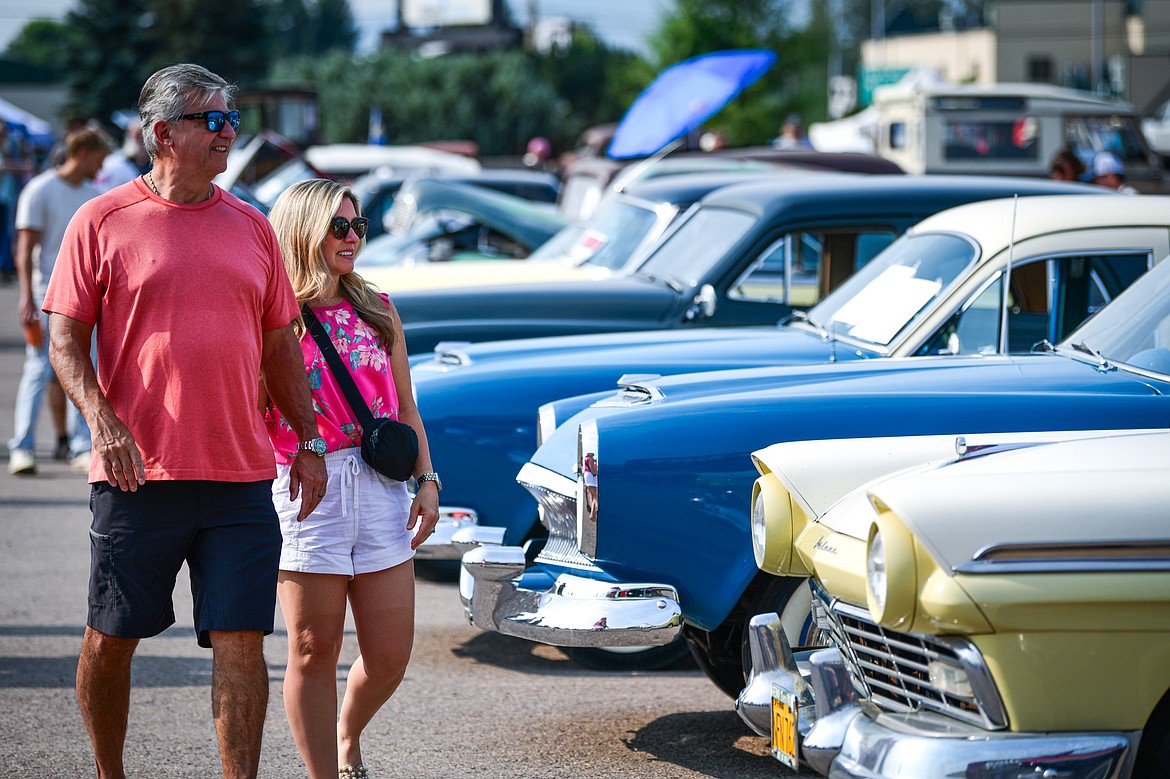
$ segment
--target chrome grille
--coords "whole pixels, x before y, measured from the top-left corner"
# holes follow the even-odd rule
[[[929,677],[928,664],[934,661],[942,661],[972,672],[968,658],[963,658],[952,644],[944,640],[886,629],[873,622],[866,611],[838,601],[830,601],[824,590],[814,583],[812,588],[820,610],[828,616],[832,639],[842,655],[858,692],[869,699],[882,710],[892,712],[934,711],[983,728],[998,729],[1007,727],[997,695],[988,712],[980,703],[978,694],[975,701],[950,695],[934,686]]]
[[[538,561],[563,566],[593,570],[598,570],[595,565],[581,553],[577,536],[577,501],[575,496],[569,496],[545,486],[518,480],[537,500],[540,520],[548,530],[549,536],[544,547],[537,557]]]

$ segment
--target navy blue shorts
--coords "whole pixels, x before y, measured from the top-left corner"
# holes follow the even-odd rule
[[[156,636],[175,622],[173,593],[179,569],[185,561],[190,572],[193,601],[193,620],[200,646],[211,647],[209,631],[274,631],[277,577],[282,538],[272,499],[271,482],[149,481],[131,493],[102,482],[91,485],[91,561],[88,626],[108,635],[129,638]]]

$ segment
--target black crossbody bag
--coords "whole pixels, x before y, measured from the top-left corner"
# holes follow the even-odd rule
[[[398,481],[405,481],[412,477],[418,454],[418,440],[416,431],[409,425],[389,418],[375,418],[361,395],[353,378],[319,320],[308,305],[303,304],[301,311],[308,330],[318,345],[363,431],[361,441],[361,457],[373,470]]]

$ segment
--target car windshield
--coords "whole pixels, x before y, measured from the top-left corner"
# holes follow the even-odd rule
[[[712,207],[699,207],[670,235],[660,244],[638,270],[639,275],[669,279],[683,287],[694,287],[707,280],[711,269],[720,263],[729,250],[749,231],[755,222],[755,218],[744,212]]]
[[[316,178],[318,174],[300,158],[295,158],[276,169],[266,177],[259,181],[253,189],[254,196],[268,207],[272,206],[282,192],[296,182],[309,178]]]
[[[1170,262],[1164,260],[1064,340],[1057,348],[1059,352],[1083,354],[1102,363],[1121,364],[1140,369],[1170,375]]]
[[[654,204],[629,198],[609,198],[603,202],[592,216],[561,230],[532,254],[530,260],[548,260],[566,262],[572,265],[585,265],[613,270],[621,269],[647,237],[662,230],[655,205],[669,213],[663,214],[663,221],[669,220],[675,209],[667,204]]]
[[[900,332],[964,275],[964,271],[977,257],[977,248],[969,241],[954,234],[922,234],[903,237],[892,244],[822,301],[808,312],[807,320],[815,326],[825,328],[835,337],[848,337],[887,347]]]

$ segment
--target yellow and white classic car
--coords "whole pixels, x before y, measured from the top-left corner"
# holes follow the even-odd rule
[[[778,444],[753,454],[760,476],[753,491],[753,536],[757,565],[776,575],[810,577],[813,616],[832,648],[794,654],[775,615],[759,615],[752,622],[753,684],[769,687],[769,725],[775,757],[789,765],[806,764],[829,777],[909,777],[1145,779],[1170,775],[1170,430],[1156,430],[839,440]]]

